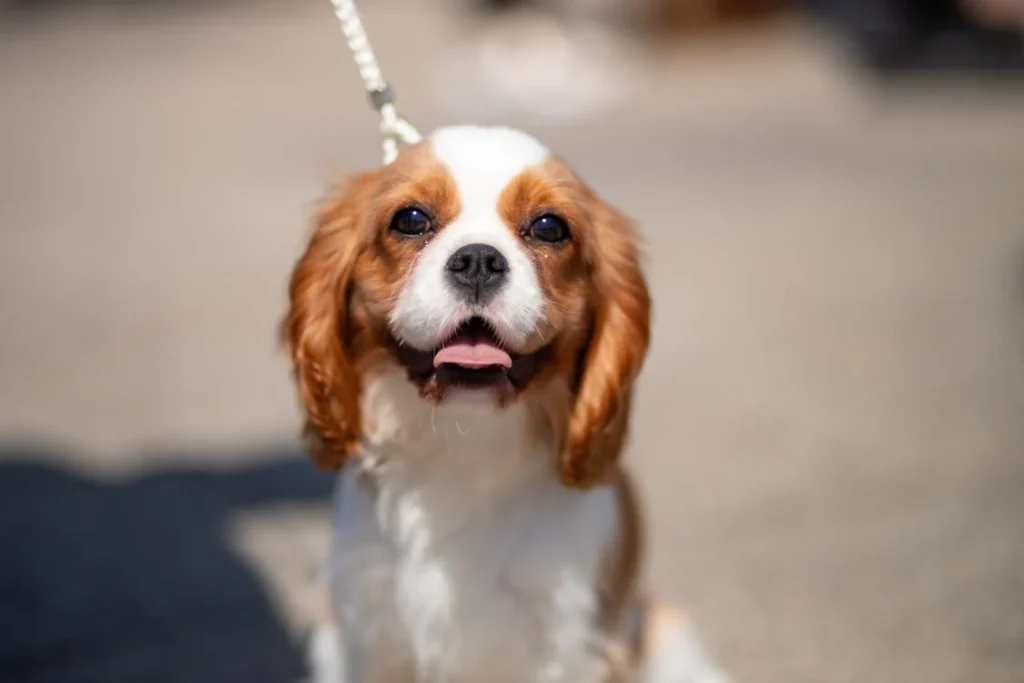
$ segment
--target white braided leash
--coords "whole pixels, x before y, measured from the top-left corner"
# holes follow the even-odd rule
[[[383,160],[385,165],[389,164],[398,156],[399,144],[414,144],[423,138],[413,125],[398,115],[392,90],[388,83],[384,80],[353,0],[331,0],[343,33],[350,48],[372,105],[380,113],[380,130],[383,137]]]

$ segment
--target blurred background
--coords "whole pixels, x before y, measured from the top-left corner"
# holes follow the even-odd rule
[[[642,378],[629,459],[644,491],[652,537],[646,572],[655,589],[685,604],[714,653],[741,683],[1021,683],[1024,679],[1024,78],[1023,5],[1013,0],[850,1],[610,0],[606,1],[360,0],[365,22],[403,113],[425,130],[451,122],[504,123],[529,129],[572,163],[603,195],[636,219],[647,235],[656,320],[652,356]],[[6,683],[112,681],[216,683],[294,681],[302,674],[302,635],[323,602],[314,579],[326,546],[330,478],[315,472],[296,446],[297,410],[288,370],[275,339],[287,274],[305,239],[314,202],[335,176],[381,162],[375,121],[327,0],[2,0],[0,8],[0,679]]]

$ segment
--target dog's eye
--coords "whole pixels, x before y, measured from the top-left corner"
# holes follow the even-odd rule
[[[390,226],[390,230],[406,236],[421,236],[427,233],[431,227],[431,218],[423,211],[416,208],[406,208],[396,213],[392,219]]]
[[[552,214],[546,214],[537,218],[530,224],[528,232],[531,237],[540,241],[550,243],[555,243],[563,241],[569,237],[569,230],[564,220]]]

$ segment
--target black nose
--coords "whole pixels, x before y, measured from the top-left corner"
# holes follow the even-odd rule
[[[449,280],[464,297],[475,303],[485,303],[496,294],[506,279],[509,267],[506,258],[495,248],[486,244],[477,243],[461,247],[449,259],[446,265]]]

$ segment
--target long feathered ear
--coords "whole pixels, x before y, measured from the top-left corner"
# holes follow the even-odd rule
[[[305,418],[303,432],[310,454],[319,468],[329,470],[341,469],[348,457],[358,451],[361,434],[359,400],[360,380],[351,357],[348,302],[352,271],[361,248],[360,223],[369,200],[370,175],[366,174],[351,181],[329,196],[318,216],[311,240],[292,273],[289,290],[289,310],[282,324],[282,335],[292,362],[294,375]]]
[[[592,234],[585,251],[594,281],[593,320],[590,338],[582,358],[564,449],[561,455],[559,467],[563,484],[575,488],[585,488],[606,482],[614,475],[617,460],[624,443],[629,419],[632,384],[644,361],[649,343],[650,299],[647,286],[640,267],[637,236],[628,220],[613,208],[598,202],[591,226]]]

